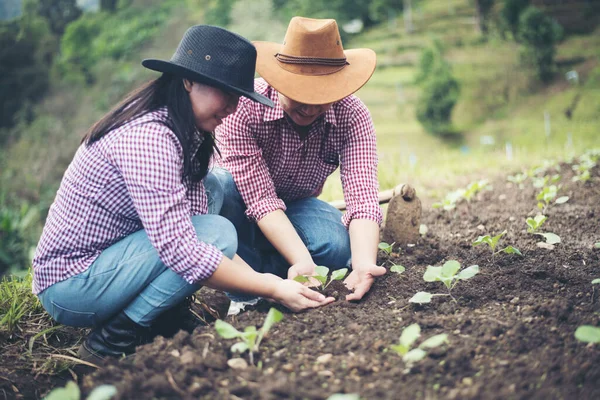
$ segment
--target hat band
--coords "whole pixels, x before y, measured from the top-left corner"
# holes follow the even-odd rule
[[[293,73],[305,75],[328,75],[339,71],[349,64],[347,61],[346,57],[340,58],[328,58],[299,56],[294,56],[278,53],[274,55],[280,67]]]

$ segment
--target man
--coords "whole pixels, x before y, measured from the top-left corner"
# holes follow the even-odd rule
[[[220,213],[235,224],[239,238],[238,254],[256,270],[290,278],[300,275],[313,275],[317,264],[334,269],[351,267],[352,271],[344,282],[353,291],[346,300],[360,300],[371,287],[376,276],[383,275],[387,269],[375,265],[382,213],[378,201],[376,138],[370,114],[364,104],[352,94],[366,83],[375,69],[376,57],[371,49],[343,50],[336,21],[296,17],[291,20],[282,45],[268,42],[254,42],[258,52],[257,71],[263,78],[255,80],[255,90],[275,102],[275,108],[271,109],[241,99],[237,112],[226,119],[216,132],[216,138],[223,157],[216,162],[225,169],[216,169],[215,174],[223,187],[225,200]],[[317,198],[327,177],[339,167],[347,208],[345,214]]]

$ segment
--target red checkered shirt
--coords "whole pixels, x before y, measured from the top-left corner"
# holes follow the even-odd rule
[[[268,97],[276,104],[271,108],[241,97],[236,113],[226,118],[221,126],[216,129],[216,136],[223,157],[217,163],[229,170],[247,207],[246,214],[250,220],[257,221],[277,209],[286,210],[285,202],[319,195],[328,176],[340,166],[341,178],[347,210],[341,221],[347,226],[354,219],[369,219],[381,224],[382,212],[378,202],[377,160],[375,131],[368,109],[356,96],[351,95],[337,102],[313,124],[304,141],[284,117],[284,112],[279,102],[278,92],[262,79],[256,79],[255,91]]]
[[[108,133],[98,141],[89,146],[81,145],[66,172],[54,202],[51,207],[33,262],[34,273],[33,292],[37,294],[53,284],[85,271],[104,250],[121,239],[144,228],[163,263],[191,284],[210,277],[224,256],[215,246],[198,241],[190,216],[207,213],[207,197],[202,182],[193,183],[188,179],[182,180],[183,152],[175,133],[159,122],[166,120],[167,112],[164,108],[139,117]],[[199,136],[195,144],[196,151],[201,142]]]

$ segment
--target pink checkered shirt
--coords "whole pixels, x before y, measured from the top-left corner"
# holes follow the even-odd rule
[[[162,261],[190,284],[209,278],[224,256],[215,246],[198,241],[190,216],[207,213],[207,198],[202,181],[194,184],[188,179],[182,181],[183,161],[182,149],[174,133],[158,121],[166,120],[167,112],[164,108],[137,118],[117,129],[110,132],[89,147],[84,145],[80,147],[65,174],[54,202],[51,207],[33,262],[34,273],[33,292],[37,294],[53,284],[85,271],[104,250],[121,239],[143,228]],[[199,146],[202,140],[197,140],[195,145]]]
[[[268,97],[275,103],[275,108],[270,108],[242,97],[236,113],[226,118],[223,124],[215,130],[222,158],[216,162],[230,171],[247,208],[246,214],[250,220],[257,221],[277,209],[286,210],[285,202],[319,195],[328,176],[340,166],[341,178],[347,210],[341,221],[347,226],[354,219],[369,219],[381,224],[382,212],[378,202],[377,160],[375,132],[368,108],[355,96],[351,95],[333,104],[330,110],[315,122],[303,141],[284,117],[284,112],[279,102],[277,91],[260,78],[255,83],[255,91]]]

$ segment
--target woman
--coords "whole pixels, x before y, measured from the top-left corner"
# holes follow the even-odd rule
[[[279,302],[295,311],[326,304],[332,301],[295,282],[256,272],[236,256],[237,238],[234,226],[223,217],[207,214],[209,207],[217,214],[224,198],[215,184],[208,198],[203,183],[215,145],[212,132],[226,116],[235,112],[240,95],[272,107],[272,102],[254,92],[253,85],[256,51],[249,41],[221,28],[210,26],[194,26],[187,31],[170,61],[148,59],[141,64],[164,74],[135,91],[91,128],[66,172],[49,214],[33,261],[34,273],[33,291],[38,295],[43,306],[59,323],[75,326],[92,326],[93,330],[80,347],[81,358],[101,362],[104,357],[134,353],[135,346],[150,340],[150,328],[160,315],[178,305],[203,285],[219,289],[264,296]]]

